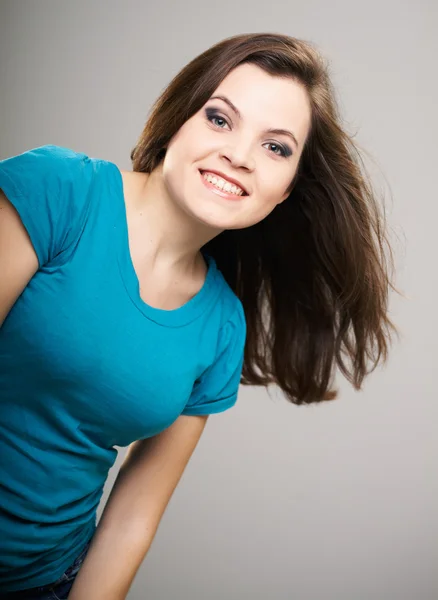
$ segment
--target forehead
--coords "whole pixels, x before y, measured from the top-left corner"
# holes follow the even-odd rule
[[[310,124],[311,112],[309,97],[303,85],[289,77],[272,76],[256,65],[246,63],[235,68],[223,79],[212,95],[220,94],[228,97],[240,112],[243,120],[256,126],[292,129],[299,141],[305,139]]]

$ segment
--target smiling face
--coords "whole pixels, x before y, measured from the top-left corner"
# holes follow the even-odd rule
[[[289,196],[287,190],[296,172],[311,123],[311,110],[307,93],[303,86],[291,79],[271,76],[256,65],[246,63],[239,66],[229,73],[202,108],[187,121],[170,140],[162,166],[164,184],[169,194],[183,210],[202,223],[217,229],[238,229],[247,227],[261,221],[280,203]],[[212,170],[240,183],[248,195],[230,197],[226,192],[217,189],[218,181],[211,183],[205,182],[202,172]],[[288,130],[293,137],[284,132],[270,130]]]

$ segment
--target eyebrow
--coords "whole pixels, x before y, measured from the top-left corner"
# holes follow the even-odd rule
[[[286,129],[276,128],[271,128],[266,130],[266,133],[277,135],[285,135],[290,137],[294,142],[298,149],[299,147],[298,142],[294,134],[290,131]],[[235,113],[239,119],[242,119],[242,115],[235,105],[226,96],[222,95],[217,95],[210,98],[209,100],[219,99],[226,103]]]

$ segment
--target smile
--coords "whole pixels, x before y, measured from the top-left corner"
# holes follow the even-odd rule
[[[227,199],[237,200],[247,195],[240,187],[227,181],[215,174],[204,171],[199,171],[204,185],[213,192]]]

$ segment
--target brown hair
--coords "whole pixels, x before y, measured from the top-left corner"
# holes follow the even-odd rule
[[[211,47],[187,64],[173,79],[155,103],[140,138],[131,155],[134,171],[151,172],[161,162],[170,139],[189,118],[199,111],[230,71],[242,63],[253,63],[272,76],[290,77],[303,85],[307,91],[312,111],[311,126],[297,171],[290,187],[290,195],[259,223],[240,230],[225,230],[204,246],[205,251],[214,257],[226,280],[243,304],[247,323],[247,338],[241,384],[247,385],[278,385],[291,402],[298,404],[332,400],[337,393],[330,389],[336,365],[356,389],[360,389],[364,378],[382,361],[386,361],[391,335],[396,329],[388,317],[388,292],[393,286],[389,277],[392,255],[384,228],[384,210],[380,208],[368,179],[358,148],[342,127],[327,66],[313,44],[281,34],[257,33],[230,37]]]

